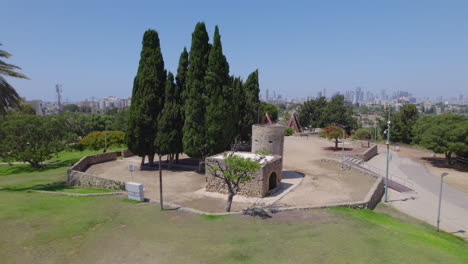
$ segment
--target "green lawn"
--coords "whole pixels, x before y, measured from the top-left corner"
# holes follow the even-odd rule
[[[218,217],[197,215],[175,211],[160,211],[157,204],[131,202],[121,196],[77,197],[39,193],[29,191],[56,181],[64,181],[67,167],[55,168],[37,172],[21,172],[14,175],[4,175],[5,169],[3,164],[0,168],[0,187],[9,187],[0,191],[0,263],[295,263],[468,263],[468,242],[453,235],[435,231],[433,227],[397,212],[387,206],[378,206],[382,212],[336,208],[275,214],[270,220],[243,216],[230,216]]]

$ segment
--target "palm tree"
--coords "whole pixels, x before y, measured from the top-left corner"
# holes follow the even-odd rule
[[[15,65],[4,62],[1,58],[8,58],[12,56],[11,54],[5,51],[0,49],[0,113],[3,113],[7,111],[8,107],[19,106],[21,101],[20,97],[16,91],[6,80],[3,76],[9,76],[19,78],[23,78],[28,79],[26,76],[16,71],[22,68]],[[0,42],[0,46],[2,45]]]

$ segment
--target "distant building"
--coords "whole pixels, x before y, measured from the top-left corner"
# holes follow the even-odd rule
[[[25,101],[25,104],[29,105],[35,110],[36,114],[36,115],[43,116],[45,115],[45,109],[44,104],[42,100],[32,100],[28,101]]]

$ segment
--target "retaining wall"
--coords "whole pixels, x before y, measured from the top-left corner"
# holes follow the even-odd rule
[[[91,174],[85,173],[88,168],[92,165],[96,164],[116,160],[119,156],[126,157],[133,156],[133,153],[127,150],[122,150],[124,151],[103,153],[92,155],[86,156],[82,158],[70,168],[67,171],[67,185],[72,186],[90,187],[107,189],[120,190],[125,190],[125,186],[124,182],[101,178]]]
[[[107,179],[98,177],[94,175],[83,172],[77,171],[71,171],[67,178],[67,185],[72,186],[89,187],[106,189],[119,190],[125,190],[125,184],[124,182]]]
[[[360,159],[364,161],[368,161],[369,160],[378,154],[378,152],[377,145],[374,145],[372,146],[364,152],[362,153],[347,153],[346,156],[358,159]]]

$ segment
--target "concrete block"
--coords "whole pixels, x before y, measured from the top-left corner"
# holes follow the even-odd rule
[[[139,183],[131,182],[126,182],[125,185],[125,189],[127,190],[128,194],[128,198],[131,199],[140,201],[144,201],[144,197],[143,184]]]

